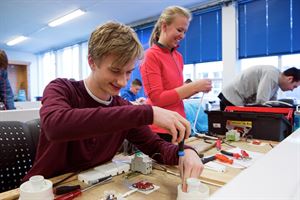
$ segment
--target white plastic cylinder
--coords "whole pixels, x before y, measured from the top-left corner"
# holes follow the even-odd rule
[[[32,176],[28,181],[20,185],[20,196],[19,200],[41,200],[39,199],[48,200],[53,200],[54,198],[52,186],[52,182],[49,180],[45,180],[43,176],[39,175],[35,175],[37,176]]]
[[[207,200],[209,197],[209,189],[206,185],[201,183],[199,179],[193,178],[188,178],[187,181],[187,192],[183,192],[182,189],[182,185],[180,184],[178,185],[178,189],[177,200]]]
[[[188,193],[192,192],[199,191],[201,183],[199,179],[193,178],[188,178],[186,182],[187,182],[187,191]]]

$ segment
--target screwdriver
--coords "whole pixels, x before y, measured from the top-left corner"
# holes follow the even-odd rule
[[[179,158],[180,157],[184,156],[185,152],[184,154],[184,139],[186,138],[181,139],[183,140],[177,145],[179,146],[178,153]],[[178,135],[179,137],[179,133],[178,131]]]
[[[68,186],[62,186],[58,187],[55,189],[54,190],[54,194],[56,195],[60,195],[68,193],[72,191],[79,190],[81,189],[80,185],[74,185],[70,186],[70,185]]]
[[[78,189],[68,193],[60,196],[54,199],[57,200],[71,200],[80,195],[81,195],[81,193],[86,191],[94,187],[111,181],[112,180],[112,176],[107,176],[109,177],[105,177],[101,180],[99,180],[99,182],[86,188],[81,190],[82,189]]]

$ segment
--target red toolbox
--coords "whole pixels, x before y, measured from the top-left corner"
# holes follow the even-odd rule
[[[277,141],[282,141],[286,137],[292,132],[293,116],[293,108],[280,108],[258,107],[243,107],[229,106],[223,111],[208,111],[208,130],[210,134],[219,134],[223,135],[230,129],[234,126],[236,126],[239,128],[244,129],[245,133],[243,134],[252,136],[253,138]]]

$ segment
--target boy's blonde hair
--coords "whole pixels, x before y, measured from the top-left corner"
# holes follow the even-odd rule
[[[141,59],[143,55],[143,48],[134,30],[127,26],[123,24],[116,22],[108,22],[98,27],[93,31],[89,40],[88,49],[88,53],[94,61],[98,59],[101,60],[104,56],[111,55],[117,57],[112,66],[114,68],[120,68],[126,64],[130,61],[134,59]]]
[[[190,21],[192,18],[190,11],[185,8],[178,6],[171,6],[164,9],[164,10],[161,14],[155,25],[150,38],[149,43],[150,47],[156,42],[160,39],[159,38],[161,31],[161,26],[162,22],[164,22],[168,25],[170,25],[174,20],[177,15],[180,15],[185,17]]]

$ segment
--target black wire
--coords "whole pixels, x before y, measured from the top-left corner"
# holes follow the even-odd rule
[[[53,184],[53,187],[55,187],[59,185],[59,184],[72,177],[78,174],[80,171],[72,173],[70,175],[57,182]]]

